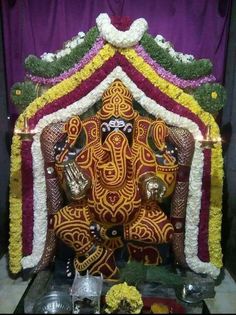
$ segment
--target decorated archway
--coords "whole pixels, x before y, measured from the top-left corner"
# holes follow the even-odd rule
[[[79,44],[61,50],[61,54],[45,55],[40,58],[32,56],[26,60],[27,80],[23,83],[14,86],[12,93],[19,96],[24,92],[24,88],[27,84],[32,87],[32,101],[24,110],[17,120],[12,144],[11,163],[10,215],[11,225],[9,250],[11,272],[16,273],[23,269],[36,267],[44,253],[47,236],[48,218],[46,181],[47,169],[45,169],[40,142],[40,138],[44,128],[50,124],[67,120],[74,115],[82,115],[99,102],[104,92],[114,80],[120,79],[132,94],[134,99],[150,114],[165,121],[169,126],[187,129],[195,140],[194,153],[188,176],[189,187],[185,213],[185,225],[184,238],[176,241],[182,244],[187,265],[195,272],[208,274],[216,278],[222,265],[221,240],[221,215],[223,166],[221,142],[217,141],[211,150],[202,149],[201,141],[206,135],[210,126],[212,138],[219,139],[220,135],[214,115],[223,104],[224,94],[223,87],[215,82],[215,78],[211,75],[212,65],[208,60],[195,60],[193,56],[185,55],[175,52],[173,48],[165,44],[165,40],[161,37],[153,38],[147,34],[147,22],[143,19],[135,20],[127,31],[120,31],[114,27],[106,14],[100,14],[96,21],[97,25],[89,31]],[[32,141],[21,141],[18,131],[23,129],[26,117],[30,129],[36,132]]]

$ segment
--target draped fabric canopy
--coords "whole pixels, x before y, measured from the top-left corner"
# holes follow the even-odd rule
[[[96,25],[96,17],[101,13],[107,13],[110,17],[117,16],[127,17],[133,20],[142,17],[148,22],[148,33],[154,36],[161,34],[168,41],[172,43],[176,51],[194,55],[195,58],[209,58],[213,64],[213,73],[219,83],[223,83],[224,79],[225,60],[228,34],[228,28],[231,4],[231,0],[197,0],[193,1],[185,0],[172,1],[150,0],[145,1],[139,0],[92,0],[40,0],[12,0],[10,1],[2,1],[3,27],[7,83],[7,90],[9,101],[9,113],[12,118],[18,115],[17,110],[10,100],[10,88],[14,83],[23,81],[25,77],[24,60],[29,55],[41,56],[45,52],[54,52],[62,48],[63,44],[81,31],[86,32],[92,27]]]

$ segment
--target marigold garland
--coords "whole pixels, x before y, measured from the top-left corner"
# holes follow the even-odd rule
[[[211,180],[212,181],[211,188],[211,203],[209,225],[209,243],[210,261],[218,268],[222,268],[222,262],[221,239],[221,231],[222,213],[220,210],[222,206],[223,177],[223,167],[222,169],[223,164],[222,147],[218,144],[216,148],[212,149]],[[220,135],[216,127],[212,129],[212,137],[216,138]]]
[[[123,314],[127,313],[134,314],[138,314],[141,312],[143,305],[142,297],[140,293],[136,288],[135,286],[130,286],[125,282],[123,283],[114,285],[110,288],[106,294],[105,299],[106,305],[105,312],[109,314],[113,313],[122,312]]]
[[[21,237],[22,229],[22,200],[21,177],[21,153],[20,155],[21,141],[19,136],[13,136],[11,149],[12,151],[11,159],[10,178],[10,196],[9,200],[11,212],[10,210],[10,227],[9,250],[9,263],[11,272],[15,274],[21,271],[21,264],[20,264],[22,256],[22,241]]]

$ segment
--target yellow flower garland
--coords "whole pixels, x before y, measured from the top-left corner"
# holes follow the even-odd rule
[[[210,262],[218,268],[222,266],[222,255],[220,242],[221,238],[221,198],[218,197],[222,194],[223,178],[223,162],[221,146],[219,143],[212,151],[211,166],[211,189],[210,206],[209,229],[209,241],[208,243],[210,255]],[[160,89],[164,93],[174,100],[177,100],[180,104],[189,109],[201,119],[204,123],[206,125],[210,124],[212,135],[215,138],[219,137],[219,128],[212,115],[202,110],[202,109],[194,98],[190,95],[186,93],[178,87],[160,77],[152,68],[149,64],[146,63],[142,57],[138,56],[134,49],[120,49],[120,53],[124,55],[133,66],[147,78],[152,84]]]
[[[22,230],[22,214],[21,212],[22,206],[21,175],[20,177],[21,159],[20,150],[21,146],[21,142],[18,136],[14,136],[12,142],[12,150],[13,152],[11,160],[10,183],[10,196],[9,200],[11,212],[10,210],[10,228],[9,251],[10,255],[9,259],[10,269],[14,274],[18,273],[21,269],[20,265],[20,261],[22,257],[22,242],[21,238]]]
[[[132,314],[138,314],[141,312],[143,305],[142,297],[139,291],[133,286],[129,286],[125,281],[124,283],[113,285],[108,291],[105,297],[105,301],[107,306],[105,309],[105,312],[110,314],[119,311],[122,302],[125,302],[128,307],[130,308],[129,313]]]

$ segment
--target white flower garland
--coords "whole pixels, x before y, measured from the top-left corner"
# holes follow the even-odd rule
[[[122,48],[124,48],[133,46],[138,43],[147,29],[148,25],[145,19],[141,18],[138,19],[133,22],[130,27],[128,31],[122,31],[118,30],[115,26],[111,24],[111,21],[109,17],[106,13],[102,13],[97,17],[96,22],[97,26],[100,32],[101,37],[114,46]]]
[[[154,38],[157,44],[161,47],[166,50],[168,54],[172,56],[176,61],[179,61],[185,63],[190,63],[194,61],[194,56],[190,54],[185,54],[177,52],[174,50],[170,42],[166,41],[164,37],[161,35],[159,34]]]
[[[105,13],[101,13],[96,20],[98,28],[102,37],[115,46],[120,47],[130,47],[138,43],[147,29],[148,25],[145,19],[141,18],[134,21],[131,26],[129,30],[124,32],[116,29],[111,23],[109,16]],[[75,48],[77,46],[84,41],[85,33],[80,31],[72,40],[68,41],[64,44],[64,48],[60,50],[56,53],[47,53],[45,52],[39,57],[43,60],[50,62],[52,62],[71,53],[71,49]],[[184,63],[189,63],[194,60],[194,56],[190,54],[185,54],[178,52],[174,50],[171,43],[165,39],[162,35],[158,34],[154,39],[160,47],[164,48],[175,60],[180,61]]]
[[[201,138],[202,135],[197,124],[187,118],[178,115],[167,110],[145,95],[127,75],[119,65],[92,91],[84,97],[67,107],[49,115],[43,117],[36,126],[37,133],[34,137],[34,141],[32,147],[34,184],[34,221],[33,250],[31,255],[23,258],[22,263],[23,268],[30,268],[36,266],[40,259],[43,253],[46,238],[47,220],[46,189],[44,166],[40,143],[40,136],[44,127],[53,122],[65,121],[73,115],[80,115],[86,111],[100,99],[105,91],[115,79],[120,79],[127,87],[131,92],[135,100],[141,104],[145,110],[156,117],[160,117],[169,124],[175,126],[185,128],[191,132],[195,138]],[[198,257],[198,236],[199,230],[198,226],[199,222],[201,203],[202,174],[203,170],[203,154],[199,143],[196,142],[190,174],[190,179],[189,192],[186,213],[185,248],[186,259],[189,266],[194,272],[209,274],[214,278],[218,276],[220,270],[210,263],[202,262]]]
[[[145,19],[141,18],[134,21],[130,27],[130,29],[126,31],[120,31],[115,28],[111,23],[109,16],[105,13],[101,13],[96,20],[97,26],[100,32],[101,37],[105,39],[108,42],[117,47],[125,48],[130,47],[138,43],[142,37],[144,33],[148,28],[148,25]],[[189,54],[185,54],[178,52],[174,50],[171,43],[165,40],[165,38],[159,34],[155,36],[155,40],[159,46],[165,49],[169,55],[170,55],[177,61],[185,63],[190,63],[195,60],[193,55]]]
[[[72,49],[79,45],[80,44],[84,41],[85,33],[83,32],[79,32],[72,40],[65,43],[64,48],[60,50],[56,53],[48,53],[44,52],[40,57],[41,59],[46,61],[48,62],[52,62],[65,56],[70,54]]]

